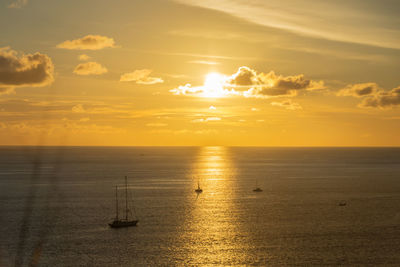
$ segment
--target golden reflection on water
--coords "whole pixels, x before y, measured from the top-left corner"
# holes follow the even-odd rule
[[[237,225],[238,216],[233,203],[233,199],[235,192],[236,179],[234,169],[231,165],[229,149],[224,147],[204,147],[200,149],[196,162],[193,163],[192,194],[189,195],[188,200],[191,204],[188,209],[182,237],[185,243],[184,247],[187,252],[187,257],[184,261],[188,264],[232,264],[238,260],[239,255],[237,249],[244,246],[239,241],[240,237]],[[194,190],[197,186],[198,180],[204,192],[197,195]]]

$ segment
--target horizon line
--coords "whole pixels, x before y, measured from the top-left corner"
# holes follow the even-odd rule
[[[400,148],[400,145],[390,146],[381,145],[353,146],[267,146],[259,145],[261,146],[253,145],[196,145],[124,145],[67,145],[1,145],[0,143],[0,147],[89,147],[87,148],[94,147],[122,147],[127,148],[132,147],[166,147],[164,148],[171,147],[247,147],[252,148],[250,147],[259,148]]]

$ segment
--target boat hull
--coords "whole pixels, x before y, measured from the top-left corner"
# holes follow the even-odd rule
[[[138,222],[138,220],[133,220],[131,221],[114,221],[111,223],[109,223],[109,226],[112,228],[120,228],[127,227],[136,226]]]

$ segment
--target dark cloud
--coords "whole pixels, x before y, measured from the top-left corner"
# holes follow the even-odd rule
[[[388,108],[398,106],[400,105],[400,86],[398,87],[393,89],[387,92],[381,91],[372,96],[367,97],[363,99],[359,106],[363,107],[382,108]]]
[[[337,95],[340,96],[345,96],[362,97],[367,96],[374,95],[381,90],[378,85],[379,84],[373,83],[361,83],[359,84],[349,85],[345,88],[340,90]]]
[[[288,76],[276,75],[274,71],[270,71],[268,74],[262,73],[257,74],[257,72],[247,67],[240,67],[238,71],[229,78],[226,86],[233,85],[235,90],[242,91],[247,91],[247,95],[260,96],[292,96],[297,95],[298,91],[303,90],[311,90],[324,88],[324,85],[322,81],[315,81],[307,79],[302,74],[293,76]]]
[[[9,88],[29,86],[38,87],[45,86],[51,84],[54,79],[53,76],[54,66],[51,60],[47,55],[39,53],[31,54],[23,54],[19,56],[17,52],[7,47],[3,48],[0,48],[0,88]]]
[[[379,87],[379,85],[375,83],[361,83],[359,84],[349,85],[345,88],[341,90],[336,94],[339,96],[350,96],[359,98],[363,98],[361,102],[358,106],[361,107],[378,108],[382,108],[382,109],[394,107],[400,105],[400,86],[389,91],[385,91]]]

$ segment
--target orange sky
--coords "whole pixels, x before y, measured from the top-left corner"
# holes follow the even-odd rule
[[[400,22],[398,16],[400,5],[388,0],[378,1],[367,0],[341,1],[289,0],[284,5],[279,1],[210,0],[140,1],[116,0],[112,5],[106,0],[76,2],[43,0],[39,1],[7,0],[0,4],[0,21],[2,36],[0,43],[0,145],[149,145],[304,146],[399,146],[400,96]]]

